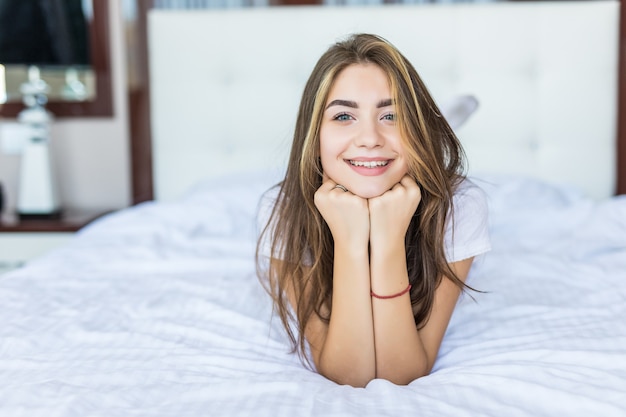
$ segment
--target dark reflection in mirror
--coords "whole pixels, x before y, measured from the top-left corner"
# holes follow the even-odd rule
[[[79,101],[93,98],[95,88],[90,63],[90,47],[88,26],[93,14],[90,0],[0,0],[0,64],[5,65],[5,93],[0,92],[0,101],[20,101],[22,95],[20,91],[21,85],[32,77],[33,67],[38,68],[37,72],[48,85],[48,99]]]
[[[89,41],[87,27],[87,13],[84,7],[90,4],[81,0],[0,0],[0,63],[7,64],[21,64],[43,66],[58,66],[89,65]]]
[[[0,103],[7,102],[0,106],[0,115],[14,116],[22,109],[20,87],[36,73],[48,86],[49,108],[58,116],[108,116],[112,114],[110,72],[108,13],[107,1],[93,0],[0,0]]]

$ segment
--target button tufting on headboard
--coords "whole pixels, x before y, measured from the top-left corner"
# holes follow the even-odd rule
[[[479,109],[457,133],[466,148],[471,174],[484,173],[522,174],[577,185],[595,198],[613,194],[615,181],[615,158],[619,1],[535,2],[423,6],[321,7],[274,8],[209,11],[190,13],[160,10],[150,12],[149,25],[155,191],[157,200],[174,198],[199,179],[245,169],[280,168],[285,162],[302,88],[316,60],[329,44],[351,31],[377,32],[395,44],[413,63],[438,102],[458,94],[474,94],[480,103]]]

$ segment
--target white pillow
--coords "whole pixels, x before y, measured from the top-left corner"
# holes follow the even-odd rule
[[[455,130],[462,126],[478,107],[478,101],[473,95],[458,95],[445,100],[440,106],[441,113],[447,121],[450,126]]]

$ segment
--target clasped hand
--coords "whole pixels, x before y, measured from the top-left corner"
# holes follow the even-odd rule
[[[324,182],[316,192],[314,199],[317,208],[328,225],[335,241],[340,241],[352,245],[378,242],[382,244],[393,242],[403,241],[410,222],[421,200],[421,191],[416,182],[410,176],[405,175],[400,182],[394,185],[391,189],[376,197],[366,199],[334,187],[338,184],[326,177]]]

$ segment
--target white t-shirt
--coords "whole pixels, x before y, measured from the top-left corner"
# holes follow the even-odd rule
[[[452,216],[448,216],[447,228],[444,238],[444,249],[448,262],[454,262],[483,254],[491,249],[488,226],[488,207],[485,193],[469,179],[464,179],[455,192],[453,199],[453,222]],[[267,193],[260,202],[258,220],[259,232],[264,227],[269,217],[278,192],[277,188]],[[260,247],[260,255],[270,258],[270,237],[268,233]]]
[[[468,179],[464,179],[455,191],[453,198],[453,216],[448,216],[447,225],[444,240],[444,248],[447,261],[454,262],[477,256],[490,250],[491,246],[488,225],[488,208],[486,195],[482,189]]]

